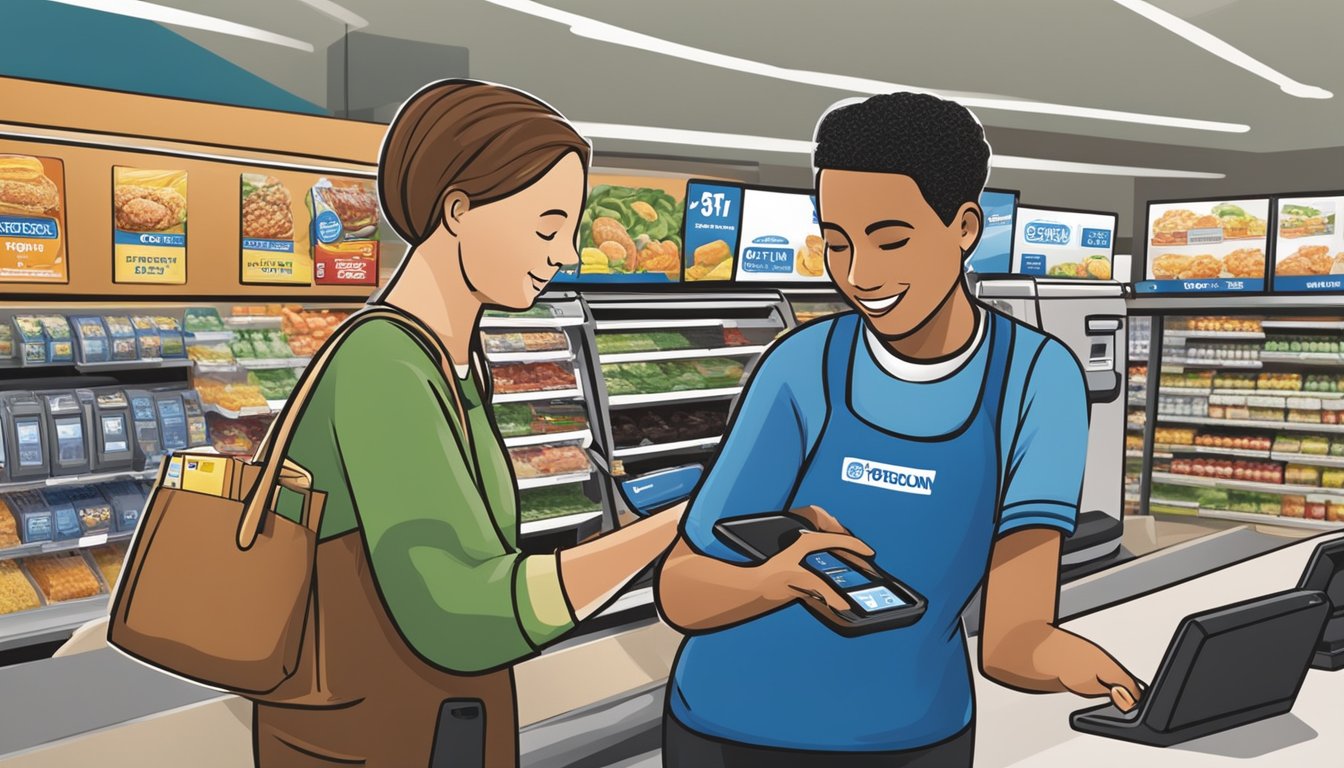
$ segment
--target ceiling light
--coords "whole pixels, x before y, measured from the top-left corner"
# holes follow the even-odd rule
[[[684,45],[546,6],[531,0],[486,0],[493,4],[569,26],[573,34],[602,42],[615,44],[738,72],[850,92],[873,94],[907,91],[929,93],[956,100],[968,108],[997,110],[1111,121],[1196,130],[1236,133],[1244,133],[1250,130],[1248,125],[1050,103],[949,91],[938,91],[871,79],[781,67]]]
[[[288,47],[310,53],[314,52],[314,47],[307,42],[268,31],[202,14],[173,8],[140,0],[53,0],[59,3],[112,14],[127,16],[160,23],[219,33]]]
[[[330,0],[298,0],[301,2],[353,29],[360,29],[368,26],[367,20],[346,8]]]
[[[584,122],[574,122],[574,127],[584,136],[594,138],[729,149],[811,155],[814,147],[813,141],[646,126]],[[1007,170],[1025,170],[1066,173],[1136,177],[1211,179],[1225,178],[1225,174],[1168,169],[1086,163],[994,154],[991,160],[992,167]]]
[[[1113,0],[1118,4],[1182,37],[1197,46],[1245,70],[1279,86],[1284,93],[1300,98],[1328,99],[1334,97],[1331,92],[1315,86],[1301,83],[1279,72],[1228,43],[1183,19],[1142,0]]]

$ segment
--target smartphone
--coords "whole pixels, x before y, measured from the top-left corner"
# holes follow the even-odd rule
[[[436,731],[434,737],[430,768],[485,768],[485,710],[483,700],[471,698],[446,699],[441,705]]]
[[[830,582],[851,606],[849,610],[836,613],[843,621],[842,625],[826,622],[836,631],[845,636],[857,636],[911,625],[920,619],[927,608],[927,601],[923,597],[876,566],[855,556],[829,551],[808,554],[801,564]],[[716,536],[732,549],[756,562],[763,562],[794,543],[804,531],[815,530],[806,519],[787,513],[772,513],[718,521],[713,528]],[[829,609],[806,599],[803,604],[815,613]]]

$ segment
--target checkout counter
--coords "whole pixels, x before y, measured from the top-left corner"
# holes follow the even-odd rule
[[[103,644],[104,623],[86,626],[52,659],[0,670],[0,768],[191,766],[195,768],[228,768],[251,765],[250,706],[242,700],[189,684],[131,661]],[[569,640],[516,668],[523,765],[538,768],[569,765],[657,767],[663,689],[680,637],[654,617]],[[1065,627],[1100,642],[1141,679],[1150,682],[1179,621],[1188,614],[1295,586],[1314,548],[1323,538],[1293,539],[1259,533],[1247,526],[1235,526],[1069,582],[1061,590],[1060,611]],[[1291,714],[1163,750],[1078,733],[1070,729],[1068,714],[1092,703],[1068,694],[1036,695],[1018,692],[976,677],[978,768],[1106,766],[1297,765],[1337,765],[1344,749],[1344,674],[1311,670]],[[624,595],[608,613],[622,614],[647,607],[647,590]]]

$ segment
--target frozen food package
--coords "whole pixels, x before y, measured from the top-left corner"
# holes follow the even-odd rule
[[[569,474],[588,471],[590,467],[588,458],[584,450],[576,445],[561,445],[557,446],[542,446],[510,449],[509,453],[517,478],[527,478]]]
[[[41,604],[37,591],[22,570],[17,560],[0,560],[0,615],[38,608]]]
[[[22,559],[23,565],[46,598],[48,602],[59,602],[94,597],[103,592],[101,584],[80,552],[64,552]]]
[[[556,363],[545,362],[543,363],[511,364],[495,366],[491,368],[495,392],[502,394],[574,388],[577,383],[573,371]]]

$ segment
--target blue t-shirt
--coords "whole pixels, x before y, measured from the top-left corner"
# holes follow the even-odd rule
[[[788,503],[807,459],[827,420],[827,398],[823,379],[825,346],[834,318],[801,328],[777,344],[761,362],[749,385],[714,465],[692,501],[683,526],[689,544],[701,553],[734,563],[746,561],[716,538],[712,529],[717,519],[779,511]],[[1049,527],[1071,534],[1076,520],[1088,439],[1088,413],[1085,384],[1077,361],[1063,343],[1018,323],[1008,363],[999,433],[1003,498],[993,535],[1000,536],[1025,527]],[[674,671],[670,702],[672,713],[692,730],[727,739],[777,747],[814,750],[897,749],[924,746],[921,734],[910,734],[911,743],[851,744],[846,734],[802,733],[784,716],[772,717],[771,709],[795,713],[805,702],[762,700],[743,695],[741,680],[719,682],[713,678],[732,668],[732,659],[717,659],[715,634],[750,632],[752,623],[688,638]],[[881,429],[917,438],[946,436],[968,420],[985,385],[990,346],[987,333],[964,365],[938,381],[916,383],[893,378],[875,359],[861,338],[851,362],[853,412]],[[701,706],[697,712],[696,697],[715,699],[717,692],[734,701],[751,702],[747,707]],[[976,574],[986,571],[987,561],[962,565]],[[805,663],[809,649],[797,648],[799,663]],[[699,714],[707,709],[716,710],[712,722]],[[782,732],[765,734],[776,720]],[[931,604],[942,596],[924,590]],[[854,643],[845,648],[872,647]],[[844,699],[843,689],[832,692]]]

